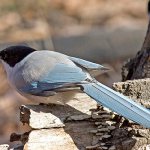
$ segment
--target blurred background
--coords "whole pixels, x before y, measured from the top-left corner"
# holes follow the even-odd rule
[[[132,58],[141,48],[147,28],[148,21],[147,8],[147,0],[120,0],[122,1],[114,0],[27,0],[23,1],[19,0],[0,0],[0,50],[8,46],[20,43],[23,44],[27,43],[30,46],[39,50],[44,49],[49,49],[64,53],[68,55],[79,57],[84,59],[103,64],[112,68],[111,71],[102,75],[97,77],[98,80],[109,86],[111,86],[113,82],[121,81],[121,68],[123,64],[128,58]],[[27,103],[30,101],[24,99],[10,88],[7,82],[4,70],[0,65],[0,144],[6,144],[14,145],[8,141],[12,132],[21,133],[30,129],[19,122],[19,105]]]

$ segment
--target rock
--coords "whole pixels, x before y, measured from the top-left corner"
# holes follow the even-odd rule
[[[97,133],[97,130],[91,130],[90,133]]]
[[[134,146],[132,149],[132,150],[136,150],[142,146],[146,144],[146,145],[150,143],[147,143],[147,139],[142,137],[133,137],[134,141],[135,139]]]
[[[107,132],[111,131],[107,128],[102,128],[100,129],[96,129],[100,132]]]
[[[93,136],[92,145],[95,145],[99,143],[99,140],[97,136]]]
[[[96,114],[92,114],[92,118],[95,119],[102,119],[103,117],[102,116],[97,114],[96,116]]]
[[[112,116],[108,114],[104,114],[100,116],[104,119],[110,120],[111,118],[112,120]]]
[[[103,127],[104,126],[100,125],[99,124],[98,129]]]
[[[107,120],[106,122],[95,122],[95,125],[101,126],[100,125],[104,126],[108,126]]]
[[[106,139],[110,138],[112,136],[110,135],[106,135],[108,134],[101,136],[101,138]]]
[[[95,125],[101,125],[101,122],[95,122]]]
[[[104,114],[108,114],[108,111],[105,110],[101,111],[101,110],[97,112],[99,115]]]
[[[4,144],[0,145],[0,150],[8,150],[9,146],[8,144]]]
[[[84,115],[77,115],[71,116],[67,118],[67,121],[72,120],[76,121],[80,121],[84,120],[89,119],[92,117],[87,115],[82,114]]]
[[[114,121],[106,121],[106,125],[107,124],[110,126],[114,124],[116,124],[116,122]]]
[[[76,97],[78,98],[73,100],[72,100],[66,105],[44,105],[24,105],[20,107],[20,119],[22,123],[28,123],[31,128],[38,129],[44,128],[63,127],[65,126],[64,121],[67,122],[73,120],[77,121],[86,120],[91,118],[91,114],[90,109],[92,108],[96,108],[96,102],[94,101],[89,97],[85,94],[83,94],[79,93]],[[80,101],[78,100],[79,98],[80,96]]]
[[[102,150],[107,150],[108,148],[109,147],[102,146],[102,148],[101,146]]]
[[[150,130],[148,129],[134,129],[135,132],[137,136],[142,137],[144,137],[148,139],[149,137],[150,139]]]
[[[101,146],[104,146],[106,144],[104,143],[100,143]]]
[[[109,131],[110,130],[113,130],[117,127],[113,126],[108,126]]]
[[[108,126],[107,120],[106,122],[102,122],[101,125],[104,126]]]
[[[96,143],[97,140],[98,142],[98,138],[99,137],[95,136],[88,131],[90,131],[95,129],[94,122],[86,121],[72,121],[70,122],[66,122],[64,128],[56,128],[44,129],[32,130],[29,132],[22,134],[23,135],[17,134],[13,134],[11,137],[11,141],[20,141],[24,144],[28,146],[26,147],[34,146],[32,150],[36,150],[39,146],[39,150],[42,146],[44,150],[45,148],[54,150],[57,146],[60,147],[60,145],[64,145],[65,146],[60,149],[62,150],[66,150],[65,147],[72,149],[72,147],[76,147],[79,149],[85,149],[86,146],[89,146],[89,144]],[[55,147],[52,147],[50,143],[54,144],[55,142]],[[68,146],[67,141],[69,144],[71,140],[72,142],[71,146],[70,143]],[[32,146],[32,142],[34,143]],[[44,140],[45,138],[45,142]]]
[[[30,124],[29,125],[30,127],[35,129],[46,128],[59,127],[63,127],[65,126],[63,122],[64,120],[64,118],[59,119],[59,118],[52,114],[50,110],[51,110],[51,107],[41,106],[39,105],[35,106],[37,105],[32,105],[24,106],[24,105],[20,107],[20,118],[21,118],[20,120],[24,123]]]
[[[115,83],[113,85],[114,90],[115,90],[123,94],[124,95],[131,97],[132,99],[148,108],[150,108],[150,103],[149,99],[150,95],[149,89],[150,85],[150,79],[148,78],[145,79],[131,80],[125,82],[121,82]]]
[[[146,145],[146,150],[150,150],[150,144],[148,145]]]
[[[108,149],[111,150],[116,150],[116,147],[114,146],[112,146]]]
[[[88,150],[92,150],[97,148],[98,147],[99,147],[98,143],[97,145],[91,146],[87,146],[86,149]]]
[[[43,129],[41,130],[34,130],[29,134],[28,141],[25,145],[24,148],[24,150],[36,150],[40,149],[45,150],[54,150],[58,149],[65,150],[72,150],[70,149],[78,150],[78,148],[77,148],[69,134],[68,135],[65,131],[64,133],[64,129]]]
[[[136,143],[135,139],[129,138],[127,139],[122,142],[122,146],[123,150],[130,149],[132,149],[133,150],[133,149],[135,146],[135,141]],[[136,148],[136,150],[137,150],[137,149]]]
[[[101,136],[105,133],[96,133],[97,136]]]

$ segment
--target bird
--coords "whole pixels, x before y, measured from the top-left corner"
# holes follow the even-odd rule
[[[97,102],[122,116],[135,122],[147,128],[150,128],[150,111],[143,106],[135,102],[131,99],[99,82],[92,75],[92,71],[100,71],[108,69],[100,64],[95,63],[79,58],[66,55],[55,51],[45,50],[37,50],[28,46],[20,45],[13,45],[15,46],[10,46],[0,51],[0,58],[1,60],[7,75],[7,78],[11,86],[19,93],[23,96],[35,102],[43,103],[50,104],[48,103],[61,104],[65,104],[75,96],[75,94],[82,91],[92,98]]]

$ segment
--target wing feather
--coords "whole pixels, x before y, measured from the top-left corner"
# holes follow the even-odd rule
[[[28,57],[28,59],[23,63],[22,68],[22,77],[25,81],[23,85],[20,86],[20,90],[23,92],[27,93],[31,93],[38,94],[43,92],[44,91],[53,90],[57,88],[61,88],[65,87],[66,89],[66,85],[72,85],[76,83],[80,83],[84,81],[87,77],[88,76],[86,72],[85,72],[68,58],[68,56],[61,54],[53,52],[47,51],[39,51],[35,53],[34,52],[34,57]]]

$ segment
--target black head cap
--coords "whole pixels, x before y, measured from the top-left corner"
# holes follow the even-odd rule
[[[16,46],[11,46],[1,51],[0,52],[0,58],[12,67],[14,66],[28,55],[33,52],[36,51],[36,50],[27,46],[24,46],[18,45]]]

